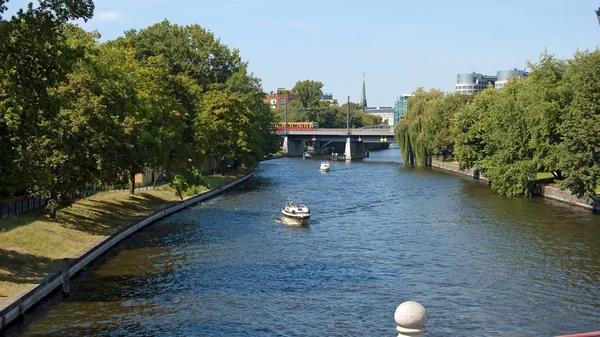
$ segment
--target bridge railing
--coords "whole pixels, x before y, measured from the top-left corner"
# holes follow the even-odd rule
[[[280,135],[293,134],[321,134],[344,135],[350,134],[359,135],[364,135],[371,134],[375,135],[380,134],[389,134],[394,132],[394,127],[390,126],[386,128],[383,127],[379,128],[353,128],[349,129],[343,128],[320,128],[309,130],[296,130],[280,131],[276,131],[276,134]]]

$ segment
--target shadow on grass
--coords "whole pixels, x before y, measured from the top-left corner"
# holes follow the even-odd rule
[[[0,247],[0,265],[2,269],[11,271],[11,274],[0,274],[0,281],[19,284],[37,283],[40,279],[59,265],[60,259],[55,259],[46,257],[42,257],[10,250],[2,249]],[[0,293],[0,297],[5,297],[9,295]]]
[[[19,227],[28,225],[38,220],[48,213],[44,208],[38,208],[38,209],[24,213],[12,216],[6,219],[0,219],[0,232],[7,232],[18,228]]]
[[[120,200],[107,200],[87,199],[71,207],[61,210],[58,217],[55,221],[73,229],[96,235],[109,235],[119,228],[144,217],[154,211],[173,202],[173,201],[142,192],[135,195],[130,195]]]

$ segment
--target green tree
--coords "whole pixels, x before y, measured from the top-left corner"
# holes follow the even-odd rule
[[[531,141],[529,130],[530,126],[527,122],[526,112],[522,103],[518,98],[527,84],[521,80],[511,81],[510,83],[499,92],[494,103],[486,113],[483,126],[485,131],[483,140],[485,144],[483,157],[479,162],[480,169],[485,176],[490,179],[492,189],[503,195],[514,196],[529,196],[531,184],[536,177],[536,164],[534,157],[536,149]]]
[[[533,159],[535,162],[537,171],[550,172],[559,180],[563,179],[562,171],[560,165],[560,153],[559,146],[562,141],[562,136],[559,129],[561,122],[571,98],[563,79],[566,67],[566,61],[558,60],[553,56],[543,52],[538,63],[530,63],[529,66],[532,70],[517,98],[524,110],[523,115],[528,126],[528,133],[525,137],[530,137],[530,144],[534,149]]]
[[[457,130],[454,124],[455,116],[458,110],[467,104],[471,100],[473,96],[459,93],[450,93],[441,98],[431,100],[427,106],[427,112],[423,120],[422,124],[424,135],[424,143],[428,153],[433,154],[441,154],[444,158],[453,153]]]
[[[299,97],[296,101],[301,107],[305,109],[316,108],[320,106],[320,102],[319,101],[322,94],[322,89],[323,85],[321,82],[309,80],[302,81],[298,81],[291,91]]]
[[[426,165],[428,157],[430,153],[427,148],[426,135],[423,125],[424,120],[430,115],[433,106],[433,102],[443,99],[444,95],[440,90],[433,89],[428,92],[424,91],[423,88],[418,88],[409,99],[408,110],[404,120],[398,124],[395,129],[395,136],[398,141],[404,164],[422,166]]]
[[[488,90],[476,96],[473,102],[460,110],[456,118],[456,126],[458,130],[455,153],[462,166],[480,169],[485,176],[490,179],[492,188],[501,194],[512,196],[529,196],[538,171],[551,171],[558,178],[562,178],[562,171],[559,164],[559,154],[558,147],[561,141],[561,135],[558,128],[568,100],[562,81],[564,70],[564,62],[558,61],[548,54],[542,54],[539,64],[530,64],[533,69],[528,79],[512,79],[502,91]]]
[[[244,103],[243,98],[228,91],[209,91],[203,95],[202,104],[196,119],[196,143],[203,155],[216,158],[224,165],[229,161],[239,161],[239,164],[251,167],[257,164],[261,158],[262,150],[259,143],[253,141],[257,136],[257,130],[251,126],[251,122],[254,118],[253,113]]]
[[[600,51],[596,49],[595,51],[580,51],[575,54],[573,59],[568,61],[564,77],[568,95],[573,98],[566,110],[560,129],[563,139],[560,145],[560,165],[564,170],[566,177],[561,185],[580,197],[590,198],[596,195],[596,189],[600,182],[600,101],[597,96],[600,91]]]
[[[243,104],[253,113],[249,114],[251,118],[249,127],[254,130],[251,134],[254,136],[251,140],[254,145],[252,147],[260,148],[260,151],[255,153],[255,160],[261,160],[266,155],[278,151],[278,136],[272,133],[272,128],[273,124],[276,120],[275,114],[266,102],[264,102],[265,93],[262,89],[261,80],[247,73],[247,68],[245,64],[227,80],[226,84],[228,89],[242,100]]]
[[[455,157],[459,161],[461,168],[471,168],[480,169],[478,164],[486,156],[486,143],[485,138],[487,130],[483,127],[487,124],[487,119],[491,118],[488,112],[495,103],[499,91],[495,90],[485,90],[474,97],[472,101],[458,110],[455,116],[455,126],[457,129],[457,136],[455,141],[454,152]]]
[[[38,150],[41,145],[53,141],[46,133],[45,125],[58,114],[59,108],[49,92],[59,81],[63,80],[77,58],[81,56],[82,51],[67,44],[64,34],[64,28],[68,21],[79,19],[87,20],[92,17],[94,7],[91,0],[60,1],[56,0],[41,0],[35,9],[31,3],[26,9],[19,9],[12,18],[7,20],[0,16],[0,145],[0,175],[3,179],[0,183],[0,199],[11,197],[18,190],[29,190],[48,180],[48,173],[41,170],[40,165],[44,158]],[[6,10],[6,2],[2,0],[0,14]]]

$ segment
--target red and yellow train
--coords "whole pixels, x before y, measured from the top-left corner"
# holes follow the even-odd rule
[[[319,126],[317,122],[288,122],[287,125],[288,125],[287,130],[290,131],[307,131],[314,130],[319,128]],[[277,122],[279,123],[275,123],[275,129],[278,131],[285,131],[285,122]]]

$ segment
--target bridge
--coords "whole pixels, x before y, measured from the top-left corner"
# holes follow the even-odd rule
[[[311,141],[319,145],[320,148],[324,147],[331,143],[338,142],[346,142],[345,155],[346,160],[363,158],[365,153],[364,148],[364,143],[395,143],[394,130],[392,126],[375,126],[377,127],[353,128],[321,128],[313,130],[298,130],[278,131],[277,134],[284,137],[283,152],[292,155],[302,155],[305,141]]]

